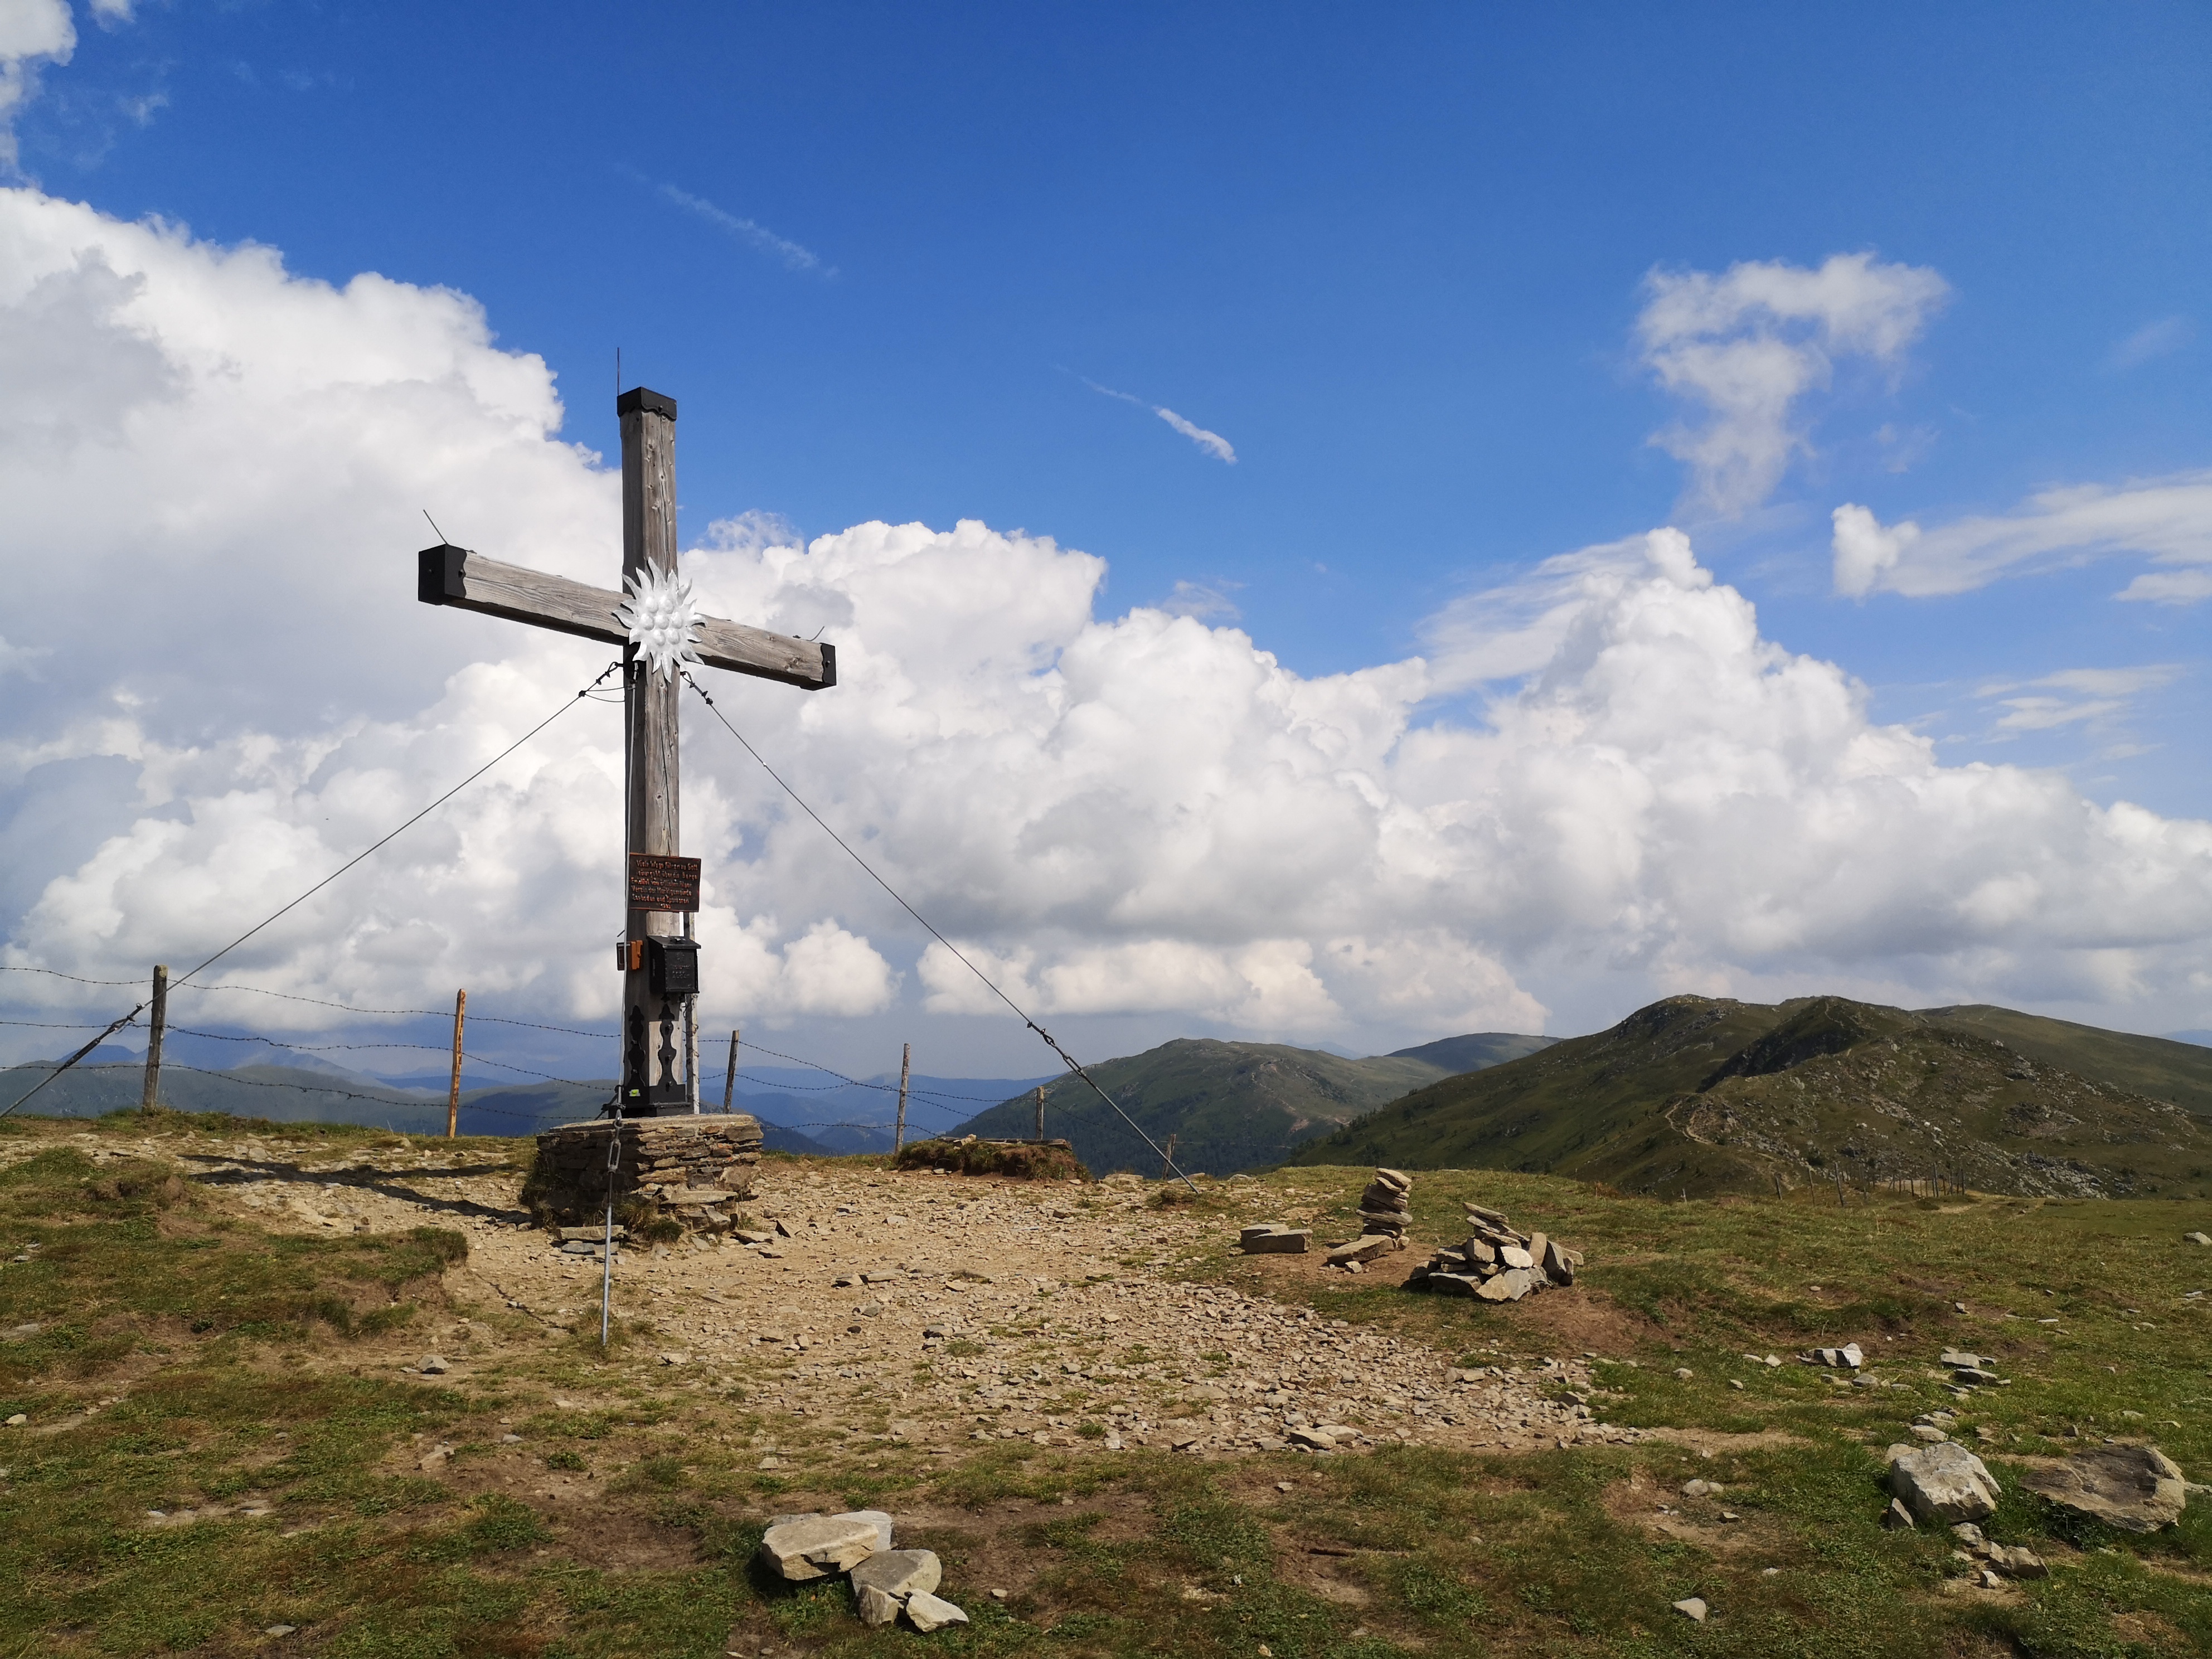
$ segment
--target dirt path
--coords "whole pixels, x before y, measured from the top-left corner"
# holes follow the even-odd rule
[[[1588,1366],[1575,1358],[1462,1372],[1451,1355],[1226,1286],[1184,1282],[1174,1272],[1234,1227],[1227,1218],[1152,1206],[1135,1182],[1045,1185],[771,1161],[746,1208],[774,1243],[618,1250],[614,1315],[652,1328],[644,1360],[668,1378],[737,1388],[769,1426],[754,1439],[766,1460],[789,1448],[860,1436],[940,1455],[1012,1437],[1104,1455],[1141,1444],[1220,1456],[1308,1441],[1352,1449],[1388,1443],[1516,1449],[1637,1437],[1591,1419]],[[169,1133],[131,1140],[58,1128],[57,1136],[95,1157],[135,1152],[170,1161],[216,1199],[275,1231],[391,1231],[433,1223],[465,1231],[471,1254],[447,1279],[456,1305],[499,1304],[534,1321],[536,1340],[599,1321],[600,1263],[561,1251],[516,1206],[520,1174],[483,1143],[422,1141],[318,1158],[282,1141]],[[530,1328],[465,1318],[433,1332],[453,1375],[489,1371],[534,1345]],[[381,1356],[402,1369],[424,1358],[418,1332],[410,1350]]]

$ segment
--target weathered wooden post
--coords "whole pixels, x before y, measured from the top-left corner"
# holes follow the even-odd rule
[[[457,1136],[459,1108],[463,1058],[463,1037],[466,994],[464,988],[457,991],[453,1025],[447,1133],[450,1139]]]
[[[740,1046],[740,1029],[733,1028],[731,1034],[727,1068],[726,1073],[723,1111],[726,1115],[732,1110],[734,1080],[738,1064],[738,1056]]]
[[[165,1028],[168,969],[165,964],[156,964],[154,970],[149,1012],[149,1039],[142,1095],[142,1110],[151,1111],[158,1105],[159,1084]]]
[[[895,1154],[902,1148],[908,1099],[910,1070],[911,1042],[902,1045],[902,1067],[896,1118],[894,1149]]]
[[[1173,1167],[1172,1163],[1173,1154],[1176,1143],[1176,1136],[1171,1133],[1167,1138],[1164,1152],[1163,1183],[1168,1181]]]
[[[673,672],[654,672],[634,642],[623,647],[628,757],[627,849],[630,854],[672,858],[680,854],[680,778],[678,737],[681,682]],[[643,388],[622,392],[617,400],[622,451],[623,576],[625,586],[653,578],[673,579],[678,565],[677,505],[673,488],[676,400]],[[632,948],[625,966],[623,1097],[626,1111],[675,1106],[674,998],[653,992],[646,941],[678,934],[681,916],[633,907],[627,913],[627,935]]]
[[[1044,1139],[1045,1088],[1040,1085],[1035,1091],[1035,1139],[1041,1144]]]

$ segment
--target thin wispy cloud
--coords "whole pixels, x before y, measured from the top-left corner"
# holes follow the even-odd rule
[[[2197,330],[2191,318],[2185,315],[2172,315],[2147,324],[2115,344],[2106,360],[2108,370],[2124,371],[2185,349],[2194,342]]]
[[[1169,597],[1157,607],[1170,614],[1206,622],[1234,622],[1239,619],[1242,612],[1229,594],[1243,584],[1227,580],[1202,583],[1179,579]]]
[[[1146,410],[1218,460],[1233,466],[1238,459],[1231,443],[1222,435],[1200,427],[1166,406],[1154,405],[1133,395],[1099,384],[1080,376],[1087,387],[1100,394]]]
[[[2180,664],[2155,664],[2121,669],[2070,669],[2022,683],[2001,683],[1985,686],[1977,694],[2007,711],[1994,722],[1993,735],[2009,736],[2080,724],[2100,727],[2129,710],[2137,695],[2168,685],[2182,674]]]
[[[780,235],[752,220],[732,213],[708,200],[693,195],[665,182],[656,186],[657,193],[665,200],[713,225],[755,250],[775,258],[790,270],[817,273],[826,277],[836,275],[835,268],[825,265],[818,256],[800,244]]]
[[[2141,572],[2115,598],[2181,606],[2212,598],[2212,469],[2106,485],[2066,485],[2044,489],[2008,514],[1966,515],[1926,529],[1910,519],[1885,526],[1863,505],[1845,502],[1832,511],[1833,584],[1838,594],[1857,599],[1881,590],[1916,597],[1961,593],[2017,572],[2075,566],[2094,559],[2136,552],[2164,568]]]

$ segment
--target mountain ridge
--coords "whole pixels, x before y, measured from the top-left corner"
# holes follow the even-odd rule
[[[1567,1040],[1494,1067],[1431,1084],[1294,1152],[1291,1163],[1387,1163],[1407,1168],[1493,1167],[1561,1174],[1649,1194],[1706,1194],[1844,1177],[1856,1183],[1941,1174],[1989,1191],[2117,1195],[2212,1190],[2212,1127],[2184,1105],[2212,1088],[2212,1054],[2161,1038],[2139,1038],[1980,1006],[1917,1012],[1826,995],[1766,1005],[1680,995],[1645,1006],[1606,1031]]]

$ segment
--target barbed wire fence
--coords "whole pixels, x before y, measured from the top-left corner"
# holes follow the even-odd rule
[[[89,1058],[105,1040],[135,1023],[149,1007],[183,991],[203,994],[249,993],[340,1010],[357,1017],[445,1017],[442,1010],[368,1009],[293,993],[239,984],[192,985],[202,973],[377,853],[500,764],[580,702],[588,699],[623,665],[619,659],[510,744],[371,844],[171,981],[157,969],[154,994],[106,1024],[0,1020],[0,1024],[58,1030],[93,1030],[95,1034],[59,1062],[52,1062],[45,1076],[0,1111],[0,1118],[12,1114],[71,1069],[105,1070],[133,1063],[91,1061]],[[683,680],[702,700],[719,722],[768,775],[842,851],[916,923],[964,966],[1054,1054],[1064,1068],[1118,1118],[1121,1127],[1162,1158],[1164,1169],[1191,1184],[1172,1159],[1064,1046],[964,952],[934,926],[793,787],[734,726],[703,686],[686,672]],[[553,1084],[596,1090],[605,1081],[568,1079],[462,1051],[459,1010],[451,1048],[410,1042],[293,1045],[258,1033],[216,1033],[192,1028],[167,1027],[181,1034],[217,1042],[265,1044],[275,1050],[306,1054],[319,1052],[425,1049],[454,1057],[453,1097],[458,1097],[461,1066],[468,1060]],[[341,1087],[245,1079],[234,1073],[163,1060],[162,1067],[225,1078],[252,1086],[283,1087],[331,1098],[374,1103],[388,1109],[417,1103]],[[483,1022],[616,1042],[615,1035],[512,1018],[477,1014],[473,1018]],[[5,971],[40,973],[93,987],[137,989],[140,981],[100,980],[32,964],[0,964]],[[891,1085],[854,1079],[814,1061],[787,1054],[774,1055],[839,1079],[837,1085],[892,1091]],[[881,1126],[856,1121],[781,1125],[778,1127],[875,1129]],[[924,1109],[943,1110],[939,1091],[904,1090]],[[471,1109],[534,1121],[537,1115],[475,1103]],[[1010,1103],[981,1097],[943,1095],[943,1100],[959,1099],[986,1106]],[[1066,1115],[1072,1104],[1063,1099],[1058,1109]],[[728,1079],[727,1069],[716,1075]]]
[[[406,1041],[304,1042],[255,1032],[216,1031],[170,1021],[166,1034],[216,1042],[262,1046],[272,1050],[270,1064],[282,1065],[285,1056],[350,1053],[420,1053],[450,1058],[450,1044]],[[392,1092],[372,1093],[339,1083],[322,1085],[304,1080],[248,1078],[235,1069],[198,1066],[165,1056],[160,1067],[211,1078],[240,1087],[288,1091],[380,1108],[429,1107],[435,1103],[428,1090],[412,1096],[398,1085],[386,1085]],[[854,1077],[813,1059],[739,1040],[739,1048],[821,1074],[833,1080],[815,1085],[738,1070],[735,1080],[758,1094],[825,1093],[855,1088],[896,1097],[896,1084]],[[909,1085],[909,1108],[939,1114],[944,1129],[1020,1097],[967,1094]],[[453,1018],[450,1010],[365,1007],[246,984],[188,987],[197,994],[243,993],[322,1006],[362,1017]],[[609,1087],[611,1079],[564,1076],[464,1048],[463,1065],[514,1073],[521,1078],[596,1092]],[[617,1033],[471,1012],[469,1021],[616,1043]],[[860,1117],[789,1121],[781,1117],[762,1120],[771,1127],[802,1132],[834,1129],[888,1133],[890,1124]],[[479,1097],[463,1099],[463,1109],[523,1122],[544,1123],[551,1112],[574,1111],[574,1105],[527,1111],[493,1103]],[[3,1018],[0,1028],[80,1031],[111,1030],[101,1023]],[[0,973],[37,973],[95,987],[117,984],[39,967],[0,964]],[[145,1062],[135,1060],[80,1061],[74,1069],[90,1073],[139,1072]],[[702,1091],[730,1079],[728,1066],[701,1071]]]

